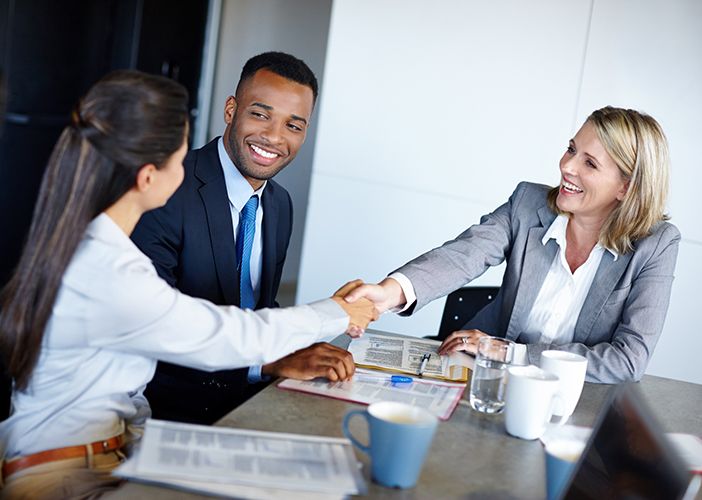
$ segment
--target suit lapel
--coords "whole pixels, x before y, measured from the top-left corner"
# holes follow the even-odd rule
[[[506,334],[506,339],[515,340],[523,330],[526,321],[558,250],[558,245],[553,239],[543,246],[542,239],[548,228],[555,218],[555,214],[545,206],[539,209],[538,214],[542,226],[533,227],[529,229],[522,267],[522,271],[512,312]]]
[[[278,207],[274,200],[273,194],[271,190],[272,186],[269,183],[264,190],[262,196],[263,211],[262,232],[262,272],[260,284],[260,292],[259,305],[266,305],[273,304],[275,297],[273,297],[273,282],[277,263],[276,252],[278,217]]]
[[[633,252],[622,255],[620,255],[615,262],[613,255],[606,250],[603,255],[592,283],[589,290],[575,326],[573,340],[576,342],[585,342],[591,333],[594,324],[607,299],[611,294],[628,265],[631,259]]]
[[[239,280],[237,268],[237,261],[230,208],[221,164],[219,160],[217,149],[217,138],[203,148],[201,153],[198,157],[194,175],[204,184],[198,190],[205,208],[209,232],[216,270],[225,303],[238,305],[240,301],[239,290],[237,284]]]

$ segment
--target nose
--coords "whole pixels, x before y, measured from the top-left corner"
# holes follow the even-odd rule
[[[560,169],[562,173],[570,175],[576,175],[577,164],[575,155],[569,155],[566,153],[562,158],[560,164]]]
[[[261,132],[261,137],[265,140],[271,144],[279,144],[282,140],[283,135],[282,132],[284,124],[274,120],[272,120],[267,123],[265,128]]]

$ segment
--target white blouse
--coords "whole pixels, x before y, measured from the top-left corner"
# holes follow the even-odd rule
[[[572,342],[576,323],[595,276],[605,249],[598,243],[591,251],[585,262],[572,273],[566,259],[566,230],[569,218],[560,214],[549,227],[542,239],[542,244],[546,245],[550,239],[554,239],[559,246],[559,250],[554,259],[528,317],[524,332],[540,334],[539,344],[566,344]],[[610,251],[616,259],[618,254]]]
[[[63,277],[51,318],[47,326],[39,359],[27,389],[12,395],[13,414],[0,425],[0,457],[11,458],[44,450],[98,441],[127,431],[130,439],[140,435],[140,427],[151,412],[142,394],[145,386],[154,375],[157,359],[209,371],[268,363],[317,341],[328,339],[346,330],[348,317],[341,307],[330,299],[292,308],[245,311],[232,306],[219,306],[182,294],[159,278],[151,262],[106,214],[101,214],[90,225]]]

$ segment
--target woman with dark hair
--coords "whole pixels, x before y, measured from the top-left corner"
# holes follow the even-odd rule
[[[61,498],[98,494],[116,483],[109,473],[121,460],[124,447],[139,437],[144,420],[150,413],[142,393],[160,359],[208,371],[271,362],[298,349],[347,330],[356,334],[377,314],[369,301],[354,308],[338,297],[294,308],[253,311],[221,306],[183,295],[159,278],[150,261],[128,238],[143,212],[165,204],[184,178],[182,162],[187,148],[187,93],[182,86],[170,80],[133,71],[118,71],[98,82],[80,102],[56,145],[45,172],[26,245],[17,268],[2,295],[0,315],[0,345],[7,369],[14,380],[11,417],[0,424],[0,456],[5,456],[1,474],[6,484],[2,493],[6,497]]]

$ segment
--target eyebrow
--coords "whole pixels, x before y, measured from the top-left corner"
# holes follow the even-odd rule
[[[585,152],[583,152],[586,156],[595,162],[598,167],[602,166],[601,165],[600,161],[594,156],[592,154]],[[575,146],[576,151],[577,150],[577,146],[574,140],[575,139],[570,139],[569,142],[570,145]]]
[[[274,108],[271,106],[263,103],[257,102],[255,102],[250,105],[252,106],[259,107],[264,109],[268,111],[272,111]],[[307,125],[307,119],[305,119],[305,118],[295,114],[290,114],[291,118],[296,121],[300,121]]]

